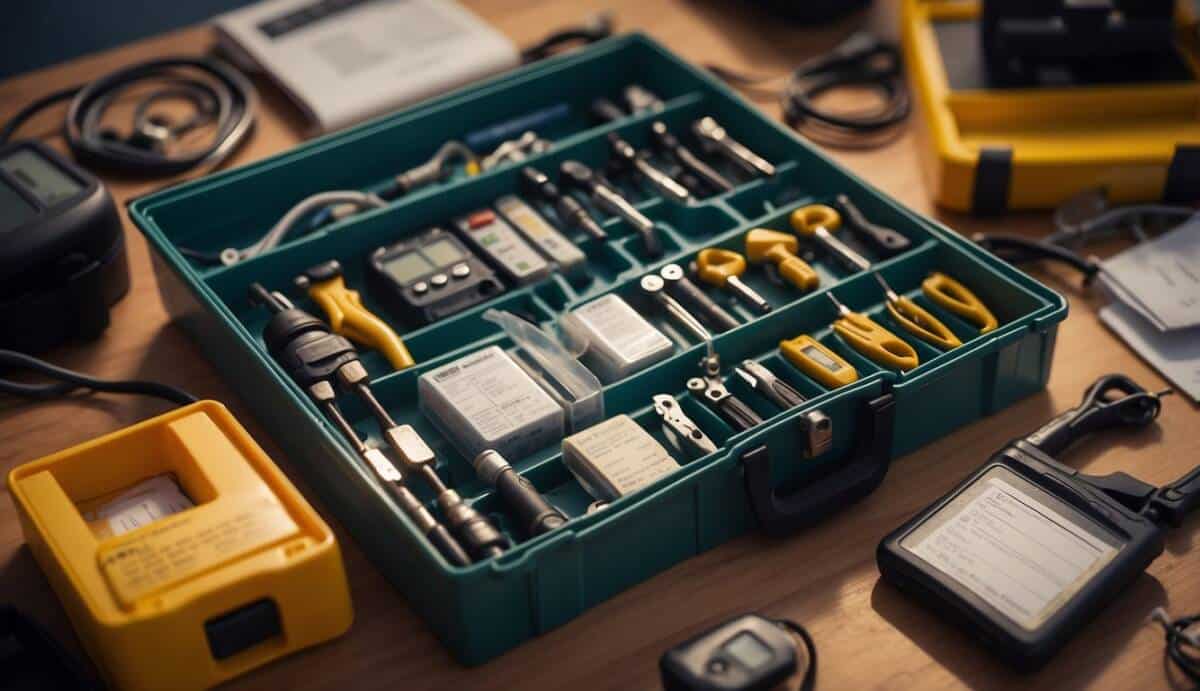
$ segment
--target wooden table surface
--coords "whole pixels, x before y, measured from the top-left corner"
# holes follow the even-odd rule
[[[881,488],[862,503],[817,528],[784,540],[747,536],[670,569],[480,668],[458,666],[327,512],[341,539],[358,618],[348,636],[260,669],[226,686],[232,689],[479,689],[656,689],[658,656],[664,649],[730,616],[750,610],[797,620],[809,628],[820,652],[819,689],[1077,688],[1150,689],[1186,687],[1164,661],[1162,632],[1143,623],[1151,608],[1163,603],[1176,615],[1200,612],[1200,551],[1191,549],[1200,525],[1195,517],[1170,536],[1165,554],[1041,673],[1017,677],[951,628],[879,581],[873,553],[882,536],[955,484],[1002,444],[1077,402],[1084,388],[1100,375],[1119,370],[1151,389],[1165,386],[1161,377],[1123,346],[1096,318],[1097,299],[1079,290],[1076,276],[1038,268],[1036,275],[1071,299],[1070,317],[1061,327],[1048,390],[900,460]],[[726,1],[466,0],[474,9],[522,45],[604,6],[614,9],[620,30],[644,30],[686,58],[767,73],[779,72],[830,46],[853,27],[849,22],[819,30],[791,27]],[[145,240],[126,220],[133,289],[113,311],[113,325],[98,342],[59,349],[49,359],[100,376],[158,379],[225,402],[290,476],[290,464],[200,351],[169,321],[160,302]],[[0,472],[164,411],[164,404],[145,398],[101,397],[32,404],[0,401]],[[1157,425],[1136,433],[1102,436],[1071,452],[1068,462],[1093,474],[1124,470],[1156,485],[1172,480],[1200,460],[1197,407],[1181,397],[1169,398]],[[965,233],[996,229],[1038,234],[1049,230],[1049,216],[1034,213],[987,222],[933,210],[918,164],[918,143],[907,133],[885,148],[867,152],[834,152],[834,158],[891,195]],[[211,31],[199,26],[0,82],[0,121],[40,94],[158,55],[206,52],[214,42]],[[10,497],[0,497],[0,600],[18,603],[79,653],[68,620],[24,543]],[[304,122],[276,89],[260,83],[263,100],[256,132],[233,162],[243,164],[283,150],[300,141]],[[51,110],[21,131],[55,142],[63,111]],[[165,182],[108,179],[119,203]],[[758,103],[775,116],[778,106],[768,99]]]

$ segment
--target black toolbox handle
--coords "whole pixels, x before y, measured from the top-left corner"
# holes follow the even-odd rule
[[[850,460],[831,472],[818,477],[785,495],[781,495],[772,485],[770,457],[766,445],[761,445],[744,453],[741,458],[745,474],[746,489],[752,509],[763,532],[773,536],[783,536],[815,524],[870,494],[881,484],[890,466],[894,416],[894,395],[889,393],[865,403],[858,425],[858,442]]]

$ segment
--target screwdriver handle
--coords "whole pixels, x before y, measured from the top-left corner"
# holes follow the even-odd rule
[[[906,371],[913,369],[919,365],[919,360],[916,350],[908,343],[877,323],[865,314],[852,312],[838,318],[833,325],[833,330],[857,351],[875,363],[884,367]]]
[[[933,272],[922,283],[922,291],[934,303],[967,321],[979,329],[980,333],[987,333],[997,328],[999,323],[997,319],[982,301],[963,284],[943,273]]]
[[[525,533],[534,536],[546,533],[565,524],[568,520],[563,513],[548,503],[529,481],[510,468],[498,476],[495,487],[503,502],[516,514]]]
[[[852,271],[867,271],[871,265],[870,261],[844,243],[833,234],[842,225],[842,218],[835,208],[821,204],[812,204],[795,210],[790,217],[790,223],[796,233],[816,240],[839,261]]]

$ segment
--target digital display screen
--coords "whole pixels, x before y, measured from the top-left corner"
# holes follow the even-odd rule
[[[9,175],[25,190],[47,207],[51,207],[60,202],[73,198],[84,189],[78,182],[47,160],[30,149],[19,149],[0,161],[0,169]]]
[[[746,668],[757,669],[772,659],[772,652],[770,648],[755,636],[747,631],[743,631],[728,642],[723,648],[724,652]]]
[[[814,346],[809,345],[803,349],[804,354],[823,367],[832,372],[836,372],[844,368],[842,365]]]
[[[37,209],[25,199],[14,189],[4,182],[0,180],[0,233],[4,233],[15,229],[27,222],[37,217],[38,213]]]
[[[409,252],[388,261],[384,267],[386,271],[396,282],[406,285],[412,282],[416,279],[433,271],[436,267],[429,263],[427,259],[417,252]]]
[[[421,251],[429,261],[431,261],[435,267],[443,267],[464,259],[464,256],[457,246],[450,240],[446,239],[442,239],[421,248]]]

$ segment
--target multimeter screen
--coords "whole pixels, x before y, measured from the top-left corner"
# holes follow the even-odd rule
[[[388,261],[384,267],[388,274],[392,279],[401,284],[407,284],[420,277],[429,273],[436,268],[419,252],[411,252],[396,257]]]
[[[60,202],[73,198],[83,190],[82,186],[75,180],[46,159],[29,149],[19,149],[0,161],[0,168],[14,181],[46,207],[51,207]],[[6,193],[16,194],[15,190],[6,190],[0,213],[8,213],[10,206]]]
[[[803,349],[803,353],[818,364],[831,372],[836,372],[842,369],[842,365],[829,357],[814,346],[808,346]]]
[[[421,252],[437,267],[443,267],[463,259],[464,255],[452,241],[444,239],[425,246],[421,248]]]
[[[939,580],[949,580],[970,591],[1025,630],[1035,631],[1117,556],[1122,544],[1111,533],[1061,500],[1004,467],[995,467],[982,475],[900,541],[901,548],[923,560],[938,573]]]
[[[772,650],[751,633],[743,631],[728,642],[723,648],[724,652],[744,666],[750,669],[755,669],[771,660],[772,656]]]

